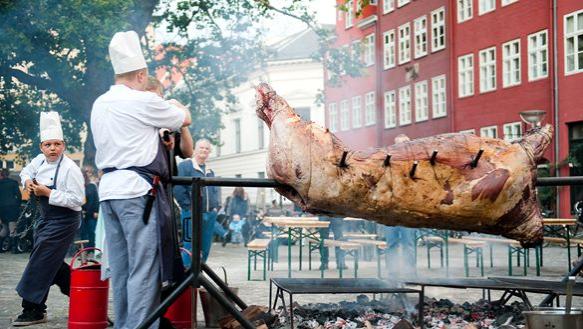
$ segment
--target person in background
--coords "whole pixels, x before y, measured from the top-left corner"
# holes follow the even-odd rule
[[[225,230],[217,221],[217,215],[220,204],[219,188],[215,186],[207,186],[202,189],[202,216],[203,220],[202,233],[202,259],[205,263],[209,256],[212,244],[213,237],[216,231],[225,240],[229,238],[229,231]],[[215,177],[213,170],[208,168],[206,163],[211,151],[211,143],[206,139],[200,139],[195,144],[194,157],[180,163],[178,167],[178,175],[188,177]],[[174,187],[174,195],[182,210],[182,214],[183,222],[192,223],[191,208],[191,187],[180,185]],[[185,243],[186,249],[192,249],[190,243]]]
[[[241,225],[242,225],[241,233],[243,237],[245,245],[249,242],[249,238],[252,227],[248,227],[250,223],[248,219],[250,209],[248,196],[245,192],[243,187],[236,187],[233,192],[229,200],[227,212],[228,215],[232,220],[236,214],[243,220]]]
[[[241,244],[243,241],[243,235],[242,231],[244,226],[245,226],[246,219],[241,219],[240,215],[237,214],[233,215],[232,220],[229,225],[229,229],[231,230],[231,243],[236,244]]]
[[[11,245],[14,252],[16,249],[16,244],[11,241],[16,232],[16,223],[19,216],[21,200],[22,198],[18,182],[10,178],[9,177],[9,169],[1,169],[0,172],[0,252],[5,251],[2,247],[5,239],[9,239],[8,243],[9,247],[7,250],[9,250]]]
[[[99,200],[98,189],[94,173],[94,169],[89,166],[85,166],[83,172],[85,187],[86,203],[82,206],[83,212],[83,219],[81,227],[81,239],[89,241],[86,247],[95,247],[95,230],[97,223],[99,208]]]
[[[73,160],[64,155],[65,145],[59,114],[55,112],[41,112],[40,125],[41,154],[36,157],[21,171],[20,175],[23,186],[32,194],[39,198],[41,217],[35,232],[34,245],[28,263],[16,288],[17,293],[22,297],[23,312],[13,321],[13,326],[26,326],[39,323],[47,322],[46,311],[46,302],[51,285],[56,284],[64,295],[69,295],[70,287],[70,272],[69,265],[63,262],[69,247],[73,241],[81,219],[81,208],[85,199],[85,191],[83,177],[80,169]]]
[[[415,233],[415,229],[398,226],[386,226],[384,231],[387,244],[387,248],[385,253],[387,269],[388,269],[389,277],[394,276],[407,277],[416,276],[415,246],[416,240]],[[400,133],[395,139],[395,144],[407,142],[411,140],[405,135]],[[400,249],[401,254],[398,253]]]
[[[321,221],[330,221],[330,226],[326,228],[322,228],[318,229],[320,236],[320,240],[329,239],[330,237],[330,231],[332,231],[334,235],[334,240],[343,240],[343,219],[339,218],[324,216],[320,216],[319,219]],[[342,269],[344,270],[348,268],[345,263],[345,252],[341,248],[337,247],[335,249],[336,265],[337,269]],[[329,248],[322,245],[321,252],[321,261],[320,270],[327,270],[329,261]]]

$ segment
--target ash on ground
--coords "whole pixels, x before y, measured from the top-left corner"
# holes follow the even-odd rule
[[[385,329],[418,328],[416,307],[405,306],[397,301],[404,299],[394,297],[381,300],[371,300],[365,295],[359,295],[355,301],[345,301],[338,303],[317,303],[302,305],[294,304],[294,326],[299,329],[335,329],[380,328]],[[490,302],[483,300],[473,303],[456,304],[446,299],[425,298],[424,311],[424,327],[431,329],[497,329],[524,328],[525,320],[521,313],[526,307],[524,303],[514,302],[509,305],[501,305],[495,302]],[[276,319],[271,327],[276,328],[289,327],[289,320],[284,309],[280,307],[275,311]]]

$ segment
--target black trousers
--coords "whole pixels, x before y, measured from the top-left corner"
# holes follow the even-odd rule
[[[67,296],[71,295],[70,294],[70,288],[71,276],[70,269],[69,265],[63,262],[53,280],[52,285],[57,285],[62,293]],[[48,297],[48,291],[42,302],[38,304],[22,299],[22,306],[24,310],[28,310],[45,311],[47,307],[46,306],[46,301]]]

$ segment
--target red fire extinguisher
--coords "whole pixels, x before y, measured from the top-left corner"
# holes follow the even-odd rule
[[[191,329],[193,321],[196,323],[197,299],[197,289],[193,289],[192,287],[188,287],[174,302],[173,304],[169,306],[164,316],[166,318],[178,329]],[[181,248],[181,251],[190,257],[191,253],[187,249]],[[193,297],[194,299],[194,308],[192,308]]]
[[[108,324],[107,319],[108,296],[109,280],[100,280],[101,272],[101,263],[93,259],[87,259],[86,254],[89,251],[97,251],[101,253],[101,250],[97,248],[84,248],[76,253],[73,257],[70,264],[71,275],[70,298],[68,329],[102,329],[106,328]],[[79,260],[80,265],[74,267],[77,260]]]

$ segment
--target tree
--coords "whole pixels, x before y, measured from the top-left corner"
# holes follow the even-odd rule
[[[289,1],[287,7],[276,9],[266,0],[166,1],[161,3],[157,0],[106,0],[98,1],[66,0],[12,1],[0,0],[0,127],[0,154],[17,151],[23,156],[30,155],[38,142],[38,120],[40,111],[55,110],[60,112],[69,146],[81,147],[80,131],[86,129],[88,133],[84,146],[86,163],[93,163],[94,149],[89,124],[92,103],[113,82],[113,72],[107,56],[108,43],[115,32],[132,29],[144,37],[147,26],[166,26],[168,31],[177,33],[180,41],[156,48],[147,37],[150,69],[175,69],[182,74],[182,81],[174,86],[171,95],[188,104],[195,119],[192,129],[195,137],[206,137],[216,142],[221,111],[229,111],[237,105],[230,89],[244,81],[247,73],[260,64],[266,53],[254,23],[279,11],[311,23],[312,18],[305,4],[299,0]]]

